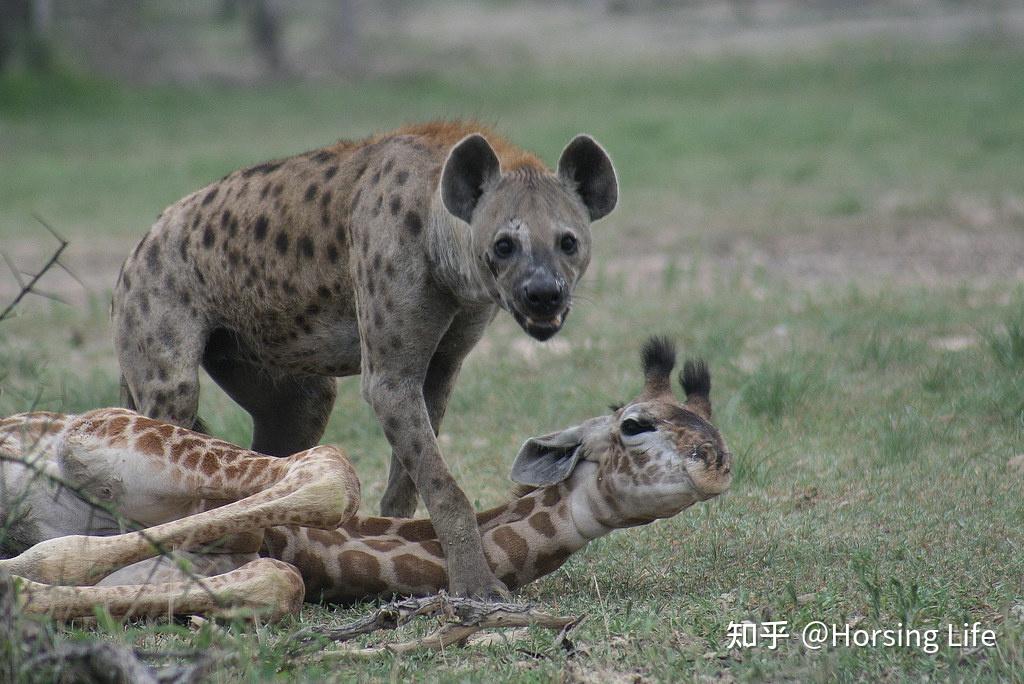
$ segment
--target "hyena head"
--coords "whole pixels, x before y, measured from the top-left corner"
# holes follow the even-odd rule
[[[603,148],[587,135],[576,136],[561,153],[556,174],[529,165],[502,171],[497,155],[484,137],[474,133],[456,144],[450,152],[441,177],[441,197],[448,212],[469,224],[476,276],[529,335],[543,341],[558,333],[569,311],[573,289],[588,266],[591,250],[590,223],[610,213],[617,203],[617,179],[612,163]]]

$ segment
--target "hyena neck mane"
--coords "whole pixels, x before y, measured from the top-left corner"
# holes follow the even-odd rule
[[[532,169],[539,172],[549,172],[548,167],[534,154],[515,145],[498,133],[491,127],[471,119],[463,120],[442,120],[408,125],[385,134],[388,138],[400,135],[405,135],[423,138],[430,143],[445,149],[450,149],[468,136],[478,133],[487,139],[499,160],[503,171],[507,172],[519,169]],[[371,140],[379,140],[382,136],[376,136]]]

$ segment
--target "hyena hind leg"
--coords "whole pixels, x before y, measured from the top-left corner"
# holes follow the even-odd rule
[[[272,373],[245,360],[238,342],[230,332],[220,330],[212,335],[203,357],[203,367],[219,386],[253,418],[252,450],[274,456],[287,456],[315,446],[323,436],[337,392],[336,380],[332,377],[295,374]]]
[[[149,417],[192,429],[205,430],[198,418],[199,384],[198,374],[200,355],[205,335],[199,330],[175,330],[167,322],[156,327],[167,334],[148,337],[146,346],[131,342],[131,331],[117,331],[118,355],[121,368],[121,401],[124,406]]]
[[[124,374],[122,373],[120,376],[119,388],[120,386],[120,403],[122,407],[133,411],[137,411],[137,404],[131,392]]]

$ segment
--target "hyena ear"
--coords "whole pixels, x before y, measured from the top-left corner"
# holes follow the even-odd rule
[[[617,179],[615,170],[605,150],[589,135],[581,134],[573,139],[562,152],[558,164],[558,172],[559,176],[575,184],[576,189],[588,211],[592,221],[600,219],[610,213],[617,205]]]
[[[498,158],[487,140],[481,134],[472,134],[464,138],[451,149],[443,169],[440,188],[442,200],[448,212],[466,222],[471,222],[472,215],[486,184],[500,174],[500,166]]]
[[[512,466],[511,479],[518,484],[539,487],[549,486],[560,482],[569,477],[582,455],[582,426],[576,426],[562,431],[535,438],[528,439],[521,448]]]

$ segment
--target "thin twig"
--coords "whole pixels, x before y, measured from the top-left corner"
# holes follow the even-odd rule
[[[10,257],[5,252],[0,252],[0,255],[14,276],[15,279],[20,287],[24,288],[25,284],[21,273]],[[17,302],[11,305],[13,307]]]
[[[26,282],[22,280],[21,275],[6,254],[2,255],[7,264],[21,288],[18,294],[14,299],[0,314],[0,322],[9,318],[22,299],[30,293],[37,294],[42,294],[34,288],[46,272],[56,264],[67,270],[62,264],[57,263],[69,243],[41,218],[36,216],[37,220],[58,240],[59,246],[39,271]]]

